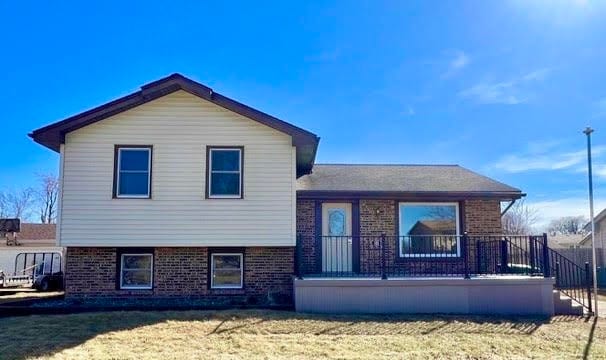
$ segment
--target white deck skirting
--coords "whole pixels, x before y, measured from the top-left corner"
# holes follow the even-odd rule
[[[470,279],[456,278],[391,278],[387,280],[376,278],[310,278],[294,280],[295,306],[297,311],[317,313],[445,313],[468,314],[529,315],[552,316],[554,311],[553,296],[554,279],[513,275],[509,276],[475,277]]]

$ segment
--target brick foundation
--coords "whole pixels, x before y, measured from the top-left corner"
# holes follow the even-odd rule
[[[210,289],[208,285],[209,257],[209,249],[201,247],[175,248],[154,248],[153,290],[120,290],[116,284],[118,267],[118,256],[116,248],[94,248],[68,247],[66,257],[65,293],[67,298],[96,298],[100,297],[115,298],[132,297],[153,298],[182,297],[203,298],[213,305],[292,305],[292,282],[294,258],[294,247],[250,247],[244,249],[244,289]]]

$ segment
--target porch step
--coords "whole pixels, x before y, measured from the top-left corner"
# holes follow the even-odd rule
[[[574,315],[581,316],[584,314],[582,306],[578,304],[573,302],[572,299],[557,290],[553,290],[554,304],[554,315]]]

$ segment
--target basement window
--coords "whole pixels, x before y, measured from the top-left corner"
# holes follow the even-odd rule
[[[120,289],[152,289],[153,259],[153,254],[128,254],[121,254]]]
[[[243,253],[213,253],[211,256],[211,288],[216,289],[239,289],[243,287]]]

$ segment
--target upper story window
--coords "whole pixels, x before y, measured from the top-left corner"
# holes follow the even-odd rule
[[[207,172],[206,193],[208,198],[243,198],[243,180],[243,147],[207,147]]]
[[[151,172],[152,146],[125,146],[117,145],[115,153],[115,170],[114,197],[121,198],[151,198]]]
[[[458,203],[399,203],[399,244],[401,257],[450,257],[459,256],[460,252],[459,237],[459,212]]]

